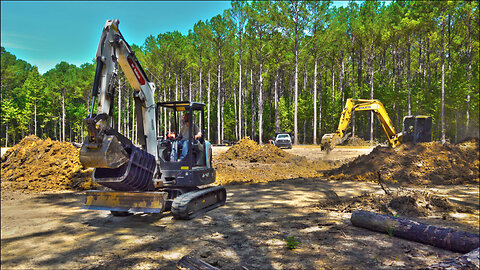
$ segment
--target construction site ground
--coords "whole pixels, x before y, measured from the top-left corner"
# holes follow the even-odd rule
[[[378,182],[367,180],[369,176],[356,171],[350,172],[340,166],[349,162],[359,163],[372,151],[373,147],[338,147],[329,153],[322,152],[318,146],[296,146],[284,152],[293,155],[268,156],[262,162],[257,155],[246,159],[225,157],[229,147],[214,147],[214,157],[218,181],[226,185],[228,196],[226,205],[189,221],[175,220],[168,212],[163,214],[137,214],[126,217],[115,217],[106,211],[90,211],[81,209],[85,191],[72,189],[40,191],[14,188],[13,183],[5,183],[2,175],[1,212],[1,269],[175,269],[176,262],[186,255],[191,255],[221,269],[389,269],[421,268],[460,255],[449,251],[352,226],[349,219],[355,208],[390,214],[395,214],[434,225],[478,233],[479,217],[478,162],[474,177],[469,177],[461,184],[402,184],[391,182],[386,168],[379,169],[384,175],[383,189]],[[354,173],[361,176],[362,181],[352,180]],[[467,168],[462,167],[463,173],[468,174]],[[61,187],[69,186],[62,182]]]

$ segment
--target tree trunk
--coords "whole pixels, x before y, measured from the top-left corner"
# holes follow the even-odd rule
[[[445,144],[446,140],[445,135],[445,64],[444,41],[444,32],[445,22],[444,19],[442,23],[441,36],[441,73],[442,71],[441,78],[441,140],[442,144]]]
[[[238,131],[239,133],[238,120],[238,116],[237,99],[237,92],[235,92],[235,89],[233,85],[234,84],[234,80],[232,80],[232,89],[234,96],[234,108],[235,126],[235,131],[234,135],[237,141],[238,139],[239,141],[239,136]]]
[[[135,108],[135,104],[133,98],[132,100],[132,134],[131,139],[133,144],[135,144],[136,140],[136,127]]]
[[[183,69],[180,73],[180,99],[183,100],[184,98],[183,83]]]
[[[262,137],[263,135],[263,42],[260,42],[260,53],[259,74],[259,86],[258,107],[258,119],[259,145],[263,145]],[[260,34],[260,40],[262,40],[262,36]]]
[[[341,84],[341,92],[342,106],[341,108],[343,109],[345,105],[345,77],[346,79],[345,72],[345,64],[343,50],[342,51],[342,67]]]
[[[298,116],[297,118],[298,110],[298,41],[298,23],[297,25],[298,19],[298,13],[299,12],[295,13],[295,44],[294,43],[295,49],[295,63],[294,84],[294,144],[297,145],[298,143]]]
[[[366,211],[356,210],[351,217],[351,221],[352,225],[383,233],[388,233],[389,235],[434,246],[440,248],[456,252],[465,253],[479,247],[479,235],[455,230],[448,228],[443,228],[425,224],[418,222],[396,217],[384,215]]]
[[[254,92],[253,75],[253,70],[251,67],[250,71],[251,83],[251,120],[251,139],[254,140],[254,130],[255,130],[254,120],[255,112],[254,114],[255,109],[254,102]]]
[[[238,139],[242,139],[242,61],[241,38],[241,33],[240,31],[239,38],[239,62],[238,60],[239,68],[239,76],[238,95]]]
[[[203,92],[202,87],[202,70],[201,63],[202,65],[201,61],[200,61],[199,84],[199,101],[203,103],[202,90]],[[201,118],[200,118],[200,127],[204,126],[203,125],[203,121],[202,123],[203,119]]]
[[[318,100],[319,105],[319,109],[318,126],[318,130],[320,133],[321,135],[322,129],[322,82],[321,77],[318,81],[319,85],[318,93],[319,101]],[[323,64],[320,68],[321,71],[323,67]],[[321,75],[321,72],[320,73]]]
[[[211,141],[210,130],[210,110],[211,96],[210,92],[211,86],[211,75],[210,68],[209,66],[208,74],[208,78],[207,97],[207,137],[209,141]]]
[[[117,130],[120,134],[121,132],[121,110],[122,112],[121,100],[122,96],[121,91],[121,83],[120,76],[118,76],[118,117]]]
[[[294,144],[297,145],[298,143],[298,121],[297,117],[298,109],[298,55],[297,40],[295,40],[295,65],[294,84]]]
[[[277,50],[276,57],[276,66],[275,77],[274,88],[275,94],[274,92],[275,116],[275,133],[281,132],[280,131],[280,123],[278,103],[279,99],[279,59],[278,52]]]
[[[243,117],[245,121],[243,123],[243,136],[241,137],[246,137],[247,135],[248,126],[247,125],[247,107],[245,103],[245,110],[243,110],[244,117]],[[248,70],[249,69],[245,68],[245,75],[244,77],[246,78],[245,83],[245,91],[243,91],[243,98],[246,102],[248,100],[248,96],[247,92],[248,86]]]
[[[374,90],[373,81],[374,77],[373,64],[374,59],[373,48],[373,44],[371,44],[371,52],[368,58],[369,66],[369,70],[370,80],[369,85],[370,83],[370,99],[373,99],[374,97]],[[374,113],[372,110],[370,113],[370,142],[373,142],[374,136]]]
[[[191,103],[192,99],[192,73],[190,70],[189,85],[189,100]]]
[[[468,84],[467,99],[466,120],[466,129],[467,135],[469,131],[470,119],[470,94],[472,91],[472,48],[471,27],[471,16],[469,16],[468,19],[468,50],[467,54],[468,60]]]
[[[35,136],[39,136],[37,134],[37,106],[36,99],[35,97],[34,104],[34,132]]]
[[[335,108],[335,60],[336,59],[332,58],[332,92],[331,96],[332,116],[332,126],[336,125],[335,124],[334,114]]]
[[[176,72],[175,75],[175,101],[178,101],[178,77]]]
[[[410,70],[411,66],[410,52],[411,46],[410,36],[409,34],[407,41],[407,75],[408,93],[408,115],[411,115],[411,74]]]
[[[62,93],[62,142],[65,142],[65,115],[66,117],[65,108],[65,88],[63,88]]]
[[[6,129],[6,135],[5,140],[6,138],[5,143],[5,147],[8,147],[8,129],[9,125],[7,124],[5,125]]]
[[[221,51],[219,47],[218,54],[218,58],[219,56],[218,63],[218,69],[217,88],[217,144],[221,144]]]
[[[354,47],[354,36],[352,39],[352,98],[355,99],[355,85],[354,81],[355,73],[354,66],[355,68],[355,61],[354,56],[355,52]],[[352,118],[351,116],[352,126],[352,137],[356,136],[355,135],[355,114],[356,113],[352,112]]]
[[[392,56],[393,66],[392,64],[393,69],[392,74],[393,78],[392,87],[392,92],[397,94],[397,96],[399,96],[396,89],[396,83],[397,63],[396,58],[397,48],[396,43],[393,49]],[[394,99],[393,108],[396,113],[396,124],[395,126],[399,127],[399,117],[400,119],[399,112],[399,105],[397,104],[398,100],[399,99]]]
[[[313,95],[314,99],[313,101],[314,113],[313,132],[313,144],[316,145],[317,143],[317,63],[317,50],[315,45],[314,60],[314,76]]]

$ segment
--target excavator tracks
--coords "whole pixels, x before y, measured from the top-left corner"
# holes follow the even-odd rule
[[[222,186],[217,186],[194,191],[188,192],[181,195],[174,199],[172,203],[171,211],[174,217],[178,219],[188,220],[194,218],[200,214],[204,213],[208,211],[212,210],[225,204],[226,198],[226,189]]]

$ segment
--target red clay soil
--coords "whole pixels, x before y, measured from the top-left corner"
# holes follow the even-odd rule
[[[350,163],[345,164],[340,167],[326,172],[331,180],[347,180],[370,181],[376,182],[380,180],[385,182],[403,185],[448,185],[472,183],[479,183],[479,138],[469,140],[456,144],[447,143],[443,145],[438,142],[433,142],[413,144],[403,144],[395,148],[383,147],[378,146],[369,154],[358,157]]]
[[[79,150],[74,147],[71,143],[65,142],[52,141],[50,138],[44,140],[32,135],[25,138],[6,152],[1,159],[1,188],[9,190],[19,190],[25,192],[39,192],[53,190],[86,189],[92,188],[91,171],[84,169],[79,160]]]

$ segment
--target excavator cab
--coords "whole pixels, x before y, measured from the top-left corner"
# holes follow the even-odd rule
[[[412,142],[416,143],[421,142],[428,142],[432,141],[432,120],[431,116],[418,115],[416,116],[405,116],[403,120],[403,142]]]
[[[204,110],[205,104],[201,103],[186,101],[173,101],[169,102],[163,102],[157,103],[157,115],[161,108],[166,108],[172,117],[173,129],[166,137],[158,141],[158,159],[163,185],[179,187],[191,187],[209,184],[215,182],[215,171],[212,167],[212,150],[210,142],[204,139]],[[189,124],[190,134],[194,134],[193,127],[197,125],[203,137],[196,140],[191,136],[188,138],[179,137],[181,120],[179,115],[184,115],[188,112],[190,125]],[[182,160],[178,160],[182,151],[182,143],[178,143],[183,140],[188,140],[188,150],[187,154]]]

